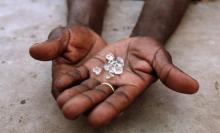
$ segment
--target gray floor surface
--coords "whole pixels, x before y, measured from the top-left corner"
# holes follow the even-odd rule
[[[81,117],[75,121],[71,121],[64,118],[57,106],[50,93],[51,83],[51,62],[39,62],[32,59],[28,54],[28,49],[33,43],[45,40],[51,29],[59,25],[65,25],[66,11],[65,0],[24,0],[17,1],[11,0],[1,0],[0,3],[0,133],[220,133],[220,61],[219,57],[220,53],[220,1],[196,3],[190,6],[181,24],[166,46],[171,53],[174,61],[178,66],[198,80],[200,84],[200,91],[194,95],[185,95],[179,94],[168,89],[159,82],[153,85],[120,117],[107,126],[99,129],[94,129],[88,126],[85,117]],[[109,43],[128,36],[137,19],[143,3],[142,1],[128,1],[110,0],[109,7],[106,18],[103,35]]]

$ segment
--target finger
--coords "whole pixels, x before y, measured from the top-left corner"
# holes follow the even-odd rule
[[[188,75],[172,64],[172,60],[171,57],[168,52],[164,51],[163,49],[159,49],[155,54],[153,62],[153,66],[156,71],[157,74],[161,81],[169,88],[175,91],[182,93],[188,94],[192,94],[197,92],[199,88],[199,85],[197,81]]]
[[[89,73],[88,69],[84,66],[83,65],[79,67],[74,67],[69,65],[63,64],[62,65],[56,66],[54,67],[56,67],[54,71],[53,78],[53,88],[61,92],[72,85],[73,85],[82,81],[88,78],[89,77]]]
[[[52,60],[56,58],[62,54],[65,49],[69,39],[69,35],[68,30],[64,30],[64,28],[59,28],[54,30],[52,35],[50,35],[48,40],[44,42],[36,44],[31,47],[29,51],[31,56],[36,59],[39,60],[45,61]]]
[[[88,79],[88,80],[83,81],[80,85],[73,87],[69,89],[67,89],[62,93],[61,93],[57,99],[57,102],[60,108],[62,108],[65,103],[70,100],[70,99],[78,94],[79,94],[85,91],[93,89],[93,88],[99,84],[100,83],[96,80],[92,79]]]
[[[137,88],[133,86],[125,86],[118,88],[113,94],[104,101],[97,106],[95,108],[90,114],[89,117],[89,123],[93,126],[100,126],[108,124],[111,120],[121,114],[121,112],[131,104],[144,90],[144,88]]]
[[[54,98],[54,99],[58,99],[56,98],[60,95],[61,91],[60,93],[56,88],[55,90],[52,86],[51,93]]]
[[[78,117],[81,113],[82,114],[96,105],[106,99],[109,95],[113,93],[112,89],[108,86],[104,85],[100,85],[96,87],[95,88],[95,89],[84,92],[77,95],[68,101],[63,107],[63,112],[66,117],[70,119],[74,119]]]

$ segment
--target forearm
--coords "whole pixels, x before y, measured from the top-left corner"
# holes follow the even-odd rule
[[[105,12],[107,5],[108,0],[67,0],[68,11],[68,15],[67,24],[71,26],[74,25],[82,25],[90,28],[97,32],[99,34],[101,33],[102,29],[103,21]]]
[[[131,36],[146,36],[151,37],[157,40],[163,44],[166,42],[175,30],[180,22],[182,17],[190,2],[190,0],[146,0],[145,4],[142,10],[142,12],[136,25],[132,32]]]

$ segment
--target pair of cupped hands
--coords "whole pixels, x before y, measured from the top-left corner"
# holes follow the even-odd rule
[[[80,115],[87,114],[89,123],[93,126],[101,126],[109,123],[113,119],[118,116],[141,94],[153,83],[158,79],[169,88],[180,93],[191,94],[196,93],[199,87],[198,82],[172,64],[172,60],[170,55],[160,43],[149,37],[132,37],[118,41],[110,45],[109,45],[97,34],[89,28],[81,26],[74,26],[70,27],[59,27],[53,30],[50,34],[47,41],[33,45],[30,49],[30,53],[33,58],[43,61],[53,61],[52,68],[52,93],[55,98],[65,117],[74,120]],[[105,55],[109,53],[112,53],[123,58],[125,62],[123,74],[114,77],[109,79],[105,78],[104,72],[97,76],[92,70],[96,66],[102,67],[106,61]],[[114,94],[110,87],[101,83],[105,82],[110,83],[115,89]]]

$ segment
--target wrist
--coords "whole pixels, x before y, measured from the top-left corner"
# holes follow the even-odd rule
[[[85,21],[81,21],[76,19],[77,18],[69,17],[68,18],[67,23],[67,27],[80,26],[89,27],[89,23]]]
[[[68,7],[68,12],[67,25],[70,26],[75,26],[77,25],[87,27],[91,29],[100,35],[102,30],[103,20],[107,5],[107,0],[82,0],[84,1],[76,0],[69,0],[67,1]]]
[[[150,36],[134,36],[132,37],[131,35],[132,40],[136,41],[134,42],[139,42],[139,41],[144,45],[149,45],[149,43],[152,43],[158,45],[158,47],[160,47],[164,48],[164,43],[158,39],[154,37]]]

